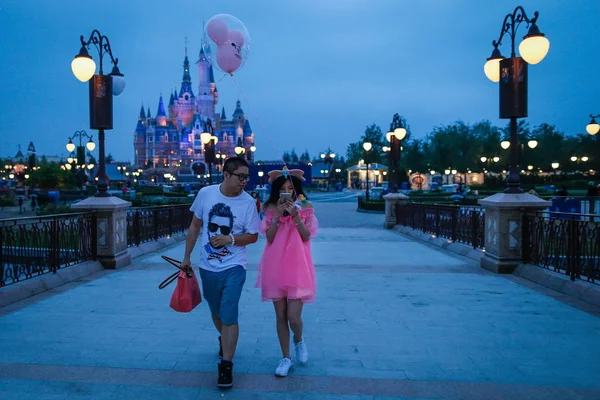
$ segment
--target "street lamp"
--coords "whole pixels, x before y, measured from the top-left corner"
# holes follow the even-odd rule
[[[320,154],[320,156],[326,164],[327,166],[327,190],[329,190],[330,186],[331,171],[335,168],[333,168],[334,164],[334,160],[336,156],[336,154],[332,152],[330,148],[325,152]]]
[[[214,135],[212,123],[210,119],[208,119],[204,125],[204,131],[201,135],[201,140],[204,145],[204,157],[205,161],[208,165],[208,176],[209,184],[212,184],[212,164],[216,162],[215,148],[218,141],[218,136]]]
[[[365,151],[366,174],[366,194],[365,196],[366,200],[369,200],[369,171],[368,154],[369,152],[372,148],[372,143],[368,142],[364,142],[363,144],[363,148]]]
[[[499,82],[500,96],[500,119],[510,119],[510,140],[511,146],[510,173],[507,180],[508,184],[507,193],[520,193],[519,161],[517,143],[517,118],[523,118],[528,116],[527,105],[527,78],[528,64],[536,64],[542,61],[548,52],[550,44],[549,40],[541,33],[536,23],[539,15],[536,10],[532,19],[528,18],[523,7],[519,6],[512,13],[505,16],[499,39],[492,42],[494,48],[491,57],[487,59],[484,69],[486,76],[493,82]],[[515,46],[516,30],[524,21],[530,29],[519,46],[520,57],[516,57]],[[511,57],[507,59],[502,56],[498,48],[501,44],[503,37],[507,32],[511,39]]]
[[[98,189],[97,197],[109,197],[108,188],[108,180],[105,169],[105,130],[113,129],[113,101],[112,96],[118,96],[123,92],[126,83],[123,76],[118,67],[118,58],[114,58],[108,38],[104,36],[97,30],[93,30],[88,41],[84,41],[84,36],[80,36],[81,48],[79,53],[71,63],[72,70],[76,78],[82,82],[89,82],[90,118],[90,129],[98,129],[99,153],[99,167],[97,175]],[[88,47],[93,44],[97,48],[99,55],[99,74],[95,75],[96,64],[88,52]],[[103,75],[103,57],[105,54],[109,54],[113,67],[109,75]]]
[[[234,151],[238,157],[243,158],[243,155],[246,151],[244,147],[243,146],[241,138],[238,138],[236,148],[235,146]]]
[[[390,171],[389,184],[392,193],[397,193],[399,186],[398,165],[401,159],[401,141],[406,137],[407,131],[402,125],[401,118],[397,112],[393,117],[390,127],[390,131],[386,135],[386,139],[390,144],[389,151],[387,151],[389,162]]]
[[[77,164],[85,164],[85,151],[86,147],[89,151],[93,151],[97,145],[93,141],[93,135],[89,134],[85,131],[81,130],[82,131],[76,131],[73,136],[69,137],[69,142],[65,145],[68,152],[73,152],[77,149],[76,153],[77,157]],[[83,145],[83,137],[89,138],[88,142],[87,142],[85,148]],[[73,142],[75,138],[79,138],[79,144],[77,147]]]
[[[256,146],[252,145],[253,146],[250,146],[249,150],[247,153],[247,161],[252,162],[254,159],[254,153],[256,150]]]
[[[590,114],[591,121],[590,122],[586,127],[586,129],[587,133],[591,135],[596,135],[599,131],[600,133],[600,125],[596,122],[595,118],[600,118],[600,114],[596,115],[594,115]],[[600,134],[599,136],[596,137],[600,137]]]

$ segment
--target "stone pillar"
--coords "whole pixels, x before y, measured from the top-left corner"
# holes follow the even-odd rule
[[[115,269],[131,264],[131,257],[128,252],[127,241],[127,210],[131,207],[131,203],[123,200],[117,197],[89,197],[84,200],[71,206],[72,209],[82,212],[96,211],[97,215],[97,253],[98,259],[106,269]]]
[[[528,211],[543,211],[551,205],[550,201],[543,200],[536,196],[525,193],[517,194],[499,193],[479,201],[480,205],[485,208],[485,253],[481,260],[480,266],[485,269],[500,274],[511,274],[522,261],[522,232],[521,227],[523,214]]]
[[[393,228],[396,224],[396,205],[407,202],[409,197],[401,193],[389,193],[383,196],[385,200],[385,213],[384,228],[389,229]]]

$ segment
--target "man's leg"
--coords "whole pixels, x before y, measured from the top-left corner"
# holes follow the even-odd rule
[[[239,302],[244,284],[246,279],[246,272],[243,267],[239,266],[231,268],[226,277],[221,296],[221,302],[219,314],[219,318],[222,323],[221,333],[223,350],[223,360],[228,361],[232,361],[236,348],[239,335],[238,315],[239,313]]]
[[[218,332],[221,333],[222,327],[222,322],[218,317],[221,301],[221,294],[223,282],[219,274],[214,272],[205,270],[200,268],[199,270],[202,283],[202,290],[204,298],[209,306],[213,323]],[[219,356],[222,357],[222,347],[220,343],[219,348]]]

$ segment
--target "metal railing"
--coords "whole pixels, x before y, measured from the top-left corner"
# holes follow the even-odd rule
[[[536,212],[523,215],[522,230],[523,262],[538,266],[568,275],[571,280],[584,279],[593,283],[600,279],[600,222],[594,222],[591,215],[583,214],[544,212]]]
[[[73,213],[39,217],[19,218],[6,219],[0,220],[0,287],[8,285],[49,273],[54,273],[59,269],[90,260],[95,260],[97,253],[97,219],[95,213]]]
[[[406,203],[404,204],[397,204],[396,213],[396,223],[405,226],[456,242],[467,244],[475,248],[484,248],[484,235],[485,213],[482,207],[474,207],[439,205],[433,205],[418,203]]]
[[[170,236],[178,232],[183,232],[188,229],[192,219],[192,213],[189,209],[189,204],[173,205],[133,208],[128,210],[127,215],[127,242],[129,247],[134,246],[138,246],[142,243],[158,240],[160,238]]]

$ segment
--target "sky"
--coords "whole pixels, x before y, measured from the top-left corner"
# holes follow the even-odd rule
[[[367,126],[375,122],[385,133],[395,112],[405,117],[415,138],[424,137],[436,127],[462,120],[471,124],[485,119],[502,127],[508,122],[498,118],[498,86],[484,77],[483,66],[493,49],[491,42],[499,37],[504,17],[521,4],[530,17],[539,10],[538,28],[550,39],[550,51],[542,63],[529,67],[529,124],[534,125],[546,122],[571,135],[584,132],[590,113],[600,113],[599,77],[600,59],[600,0],[524,0],[518,3],[512,1],[444,0],[245,0],[117,0],[1,0],[0,5],[0,156],[14,156],[20,144],[24,151],[32,140],[39,154],[67,156],[65,145],[73,132],[83,129],[97,136],[89,127],[88,86],[75,79],[69,65],[80,48],[79,35],[89,36],[94,28],[107,36],[127,82],[124,93],[114,99],[114,129],[107,132],[106,151],[119,161],[133,161],[133,134],[142,103],[155,116],[160,95],[180,87],[186,36],[191,63],[196,61],[203,33],[203,21],[217,14],[230,14],[243,21],[252,39],[248,61],[234,76],[242,93],[230,77],[217,74],[219,97],[218,111],[223,105],[229,118],[239,98],[255,132],[258,159],[279,159],[284,150],[309,151],[312,157],[328,149],[343,155],[349,143],[358,141]],[[198,71],[191,65],[192,85],[197,92]],[[504,56],[511,55],[508,36],[500,49]],[[528,30],[522,25],[517,33],[517,45]],[[105,70],[111,70],[109,56],[104,57]],[[96,49],[89,52],[98,61]]]

